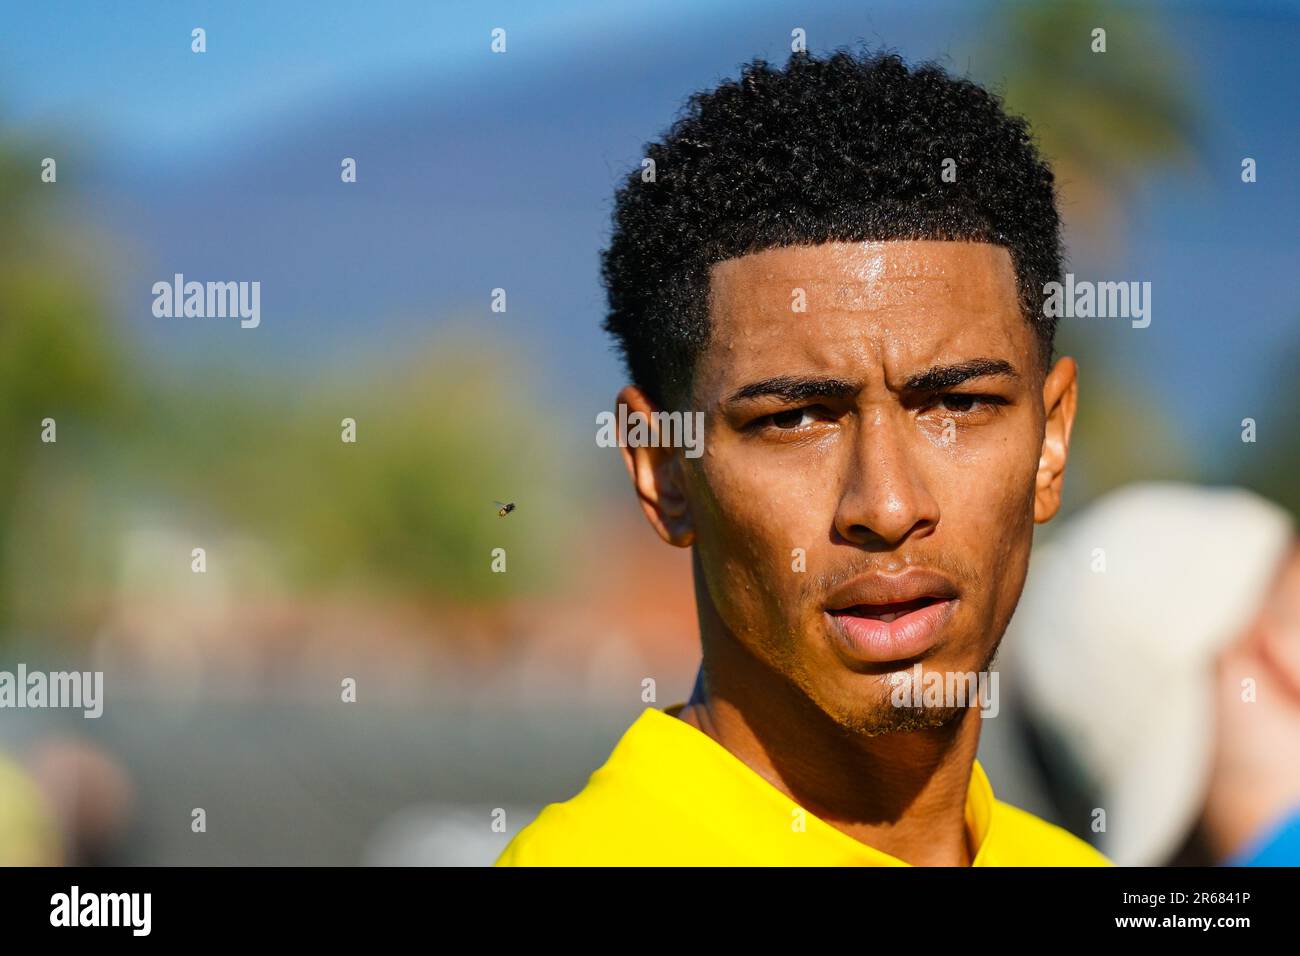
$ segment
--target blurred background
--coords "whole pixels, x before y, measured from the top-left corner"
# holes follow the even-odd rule
[[[687,554],[662,545],[641,516],[616,451],[595,446],[595,415],[612,405],[623,374],[603,334],[598,266],[615,186],[694,90],[715,85],[756,54],[783,64],[796,27],[815,53],[862,40],[985,82],[1030,120],[1062,183],[1070,271],[1081,277],[1152,282],[1152,322],[1063,320],[1059,348],[1082,363],[1082,401],[1066,488],[1070,510],[1125,482],[1153,477],[1242,484],[1300,510],[1300,290],[1295,90],[1300,86],[1300,13],[1292,3],[871,3],[666,0],[658,4],[174,3],[7,5],[0,36],[0,668],[103,670],[104,716],[52,710],[0,712],[0,791],[51,836],[48,853],[65,862],[139,864],[483,864],[545,803],[573,795],[642,707],[642,680],[654,678],[659,707],[687,698],[699,657]],[[261,281],[261,327],[247,331],[232,319],[155,318],[151,286],[178,273],[189,279]],[[1051,819],[1059,814],[991,720],[980,750],[1001,797]],[[1087,48],[1095,25],[1109,33],[1104,57]],[[1242,158],[1258,161],[1258,183],[1241,182]],[[357,420],[357,443],[340,442],[341,419]],[[192,28],[207,30],[207,53],[190,52]],[[492,549],[506,549],[509,573],[492,573]],[[356,159],[357,182],[340,182],[342,158]],[[57,420],[57,443],[39,441],[44,418]],[[207,573],[191,573],[193,548],[206,549]],[[43,158],[57,160],[57,183],[41,182]],[[507,30],[507,53],[490,52],[495,27]],[[509,833],[492,832],[493,809],[506,810]],[[1257,421],[1257,443],[1239,439],[1245,417]],[[343,679],[356,680],[356,703],[341,701]],[[206,810],[207,832],[192,832],[193,809]],[[491,310],[496,287],[507,290],[507,312]]]

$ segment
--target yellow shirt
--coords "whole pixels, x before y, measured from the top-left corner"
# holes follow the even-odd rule
[[[806,811],[711,737],[675,716],[685,704],[675,704],[664,711],[648,706],[619,741],[605,764],[592,774],[585,788],[570,800],[550,804],[510,842],[496,862],[496,866],[739,866],[762,865],[825,866],[906,866],[905,861],[868,846]],[[1061,828],[996,799],[982,766],[974,761],[965,810],[967,828],[977,848],[973,866],[1105,866],[1113,864],[1090,845]]]
[[[19,765],[0,754],[0,867],[58,866],[63,862],[58,829],[48,804],[36,783]]]

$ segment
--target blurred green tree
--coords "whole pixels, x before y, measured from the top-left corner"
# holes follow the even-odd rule
[[[1000,2],[994,5],[994,27],[982,56],[990,86],[1000,91],[1009,110],[1028,119],[1037,143],[1054,168],[1060,207],[1074,260],[1113,261],[1123,247],[1123,210],[1146,176],[1158,169],[1196,170],[1198,153],[1198,110],[1187,94],[1186,73],[1154,11],[1098,0],[1054,0],[1050,2]],[[1194,458],[1176,423],[1155,397],[1140,393],[1106,352],[1106,340],[1096,329],[1066,320],[1058,328],[1058,352],[1077,358],[1081,371],[1081,392],[1067,492],[1067,509],[1121,484],[1140,479],[1191,477],[1195,471]],[[1097,52],[1097,29],[1104,30],[1105,52]]]
[[[116,339],[98,291],[101,287],[90,267],[69,252],[74,226],[59,214],[58,183],[42,183],[39,155],[23,145],[6,138],[0,139],[0,216],[6,227],[0,231],[0,641],[11,628],[16,604],[14,566],[39,558],[16,548],[13,530],[22,510],[33,505],[32,491],[61,472],[89,473],[94,459],[70,455],[67,443],[82,440],[124,409],[128,393]],[[67,581],[104,558],[86,538],[72,538],[56,550],[46,576]],[[64,514],[49,516],[52,521],[63,517],[75,528],[78,501],[63,502]],[[42,442],[42,422],[47,418],[55,421],[57,442]]]
[[[1037,142],[1052,162],[1067,222],[1098,244],[1113,240],[1121,205],[1153,169],[1171,166],[1196,169],[1199,137],[1196,105],[1188,96],[1187,73],[1160,26],[1157,12],[1100,0],[1052,0],[1048,2],[1002,2],[997,5],[998,43],[989,53],[1003,80],[999,85],[1008,108],[1030,119]],[[1094,52],[1094,30],[1104,30],[1105,52]]]

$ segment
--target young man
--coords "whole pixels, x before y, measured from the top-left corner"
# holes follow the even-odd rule
[[[605,326],[619,342],[633,384],[617,395],[631,412],[700,412],[705,423],[702,455],[647,443],[621,449],[645,516],[666,543],[691,549],[704,659],[690,701],[644,711],[579,795],[548,807],[510,843],[497,864],[1097,865],[1109,861],[1067,832],[997,800],[976,759],[981,708],[922,692],[929,675],[986,675],[1024,584],[1033,528],[1058,510],[1076,398],[1076,367],[1069,357],[1053,362],[1053,323],[1042,314],[1044,284],[1060,278],[1061,250],[1051,171],[1037,155],[1025,127],[982,88],[929,67],[911,70],[895,56],[860,56],[841,51],[825,59],[796,53],[780,71],[756,59],[737,80],[700,94],[620,189],[603,274],[611,306]]]

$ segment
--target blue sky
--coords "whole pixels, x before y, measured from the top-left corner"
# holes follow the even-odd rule
[[[60,182],[72,187],[73,213],[112,237],[114,304],[131,333],[163,360],[218,353],[256,361],[249,338],[147,321],[148,286],[177,270],[203,278],[262,278],[265,321],[255,347],[306,361],[359,341],[393,345],[453,311],[485,318],[486,289],[507,285],[516,317],[510,335],[566,398],[591,411],[607,406],[622,377],[599,328],[602,299],[595,272],[614,183],[695,89],[715,84],[754,54],[784,60],[791,26],[804,26],[814,50],[862,40],[895,48],[910,60],[942,58],[956,71],[997,82],[974,52],[989,38],[986,7],[969,3],[802,4],[668,1],[651,4],[566,3],[43,3],[6,11],[0,31],[0,116],[7,131],[62,157]],[[1106,278],[1152,281],[1153,326],[1137,334],[1099,325],[1083,331],[1102,346],[1115,376],[1144,382],[1206,463],[1231,436],[1228,425],[1254,410],[1264,419],[1281,361],[1300,341],[1300,186],[1296,182],[1300,13],[1294,5],[1204,2],[1161,4],[1165,38],[1193,68],[1186,81],[1207,122],[1201,173],[1163,172],[1150,177],[1126,208],[1120,262]],[[350,194],[339,190],[340,155],[358,156],[361,180]],[[1244,154],[1259,160],[1259,183],[1245,187],[1237,177]],[[209,53],[197,57],[188,50],[191,27],[207,28]],[[488,53],[489,30],[508,29],[508,57]],[[1073,249],[1079,275],[1106,259]]]
[[[132,138],[181,149],[209,139],[223,129],[374,87],[440,77],[460,85],[476,72],[496,66],[487,55],[490,30],[507,28],[512,66],[524,68],[560,64],[578,58],[610,36],[666,37],[683,22],[727,21],[755,5],[729,0],[701,4],[683,0],[621,5],[600,0],[567,0],[557,3],[487,3],[396,0],[351,4],[278,0],[274,2],[127,2],[108,4],[55,0],[6,13],[0,74],[8,116],[16,123],[87,123],[107,139]],[[198,25],[208,32],[208,54],[196,58],[190,51],[190,30]]]

